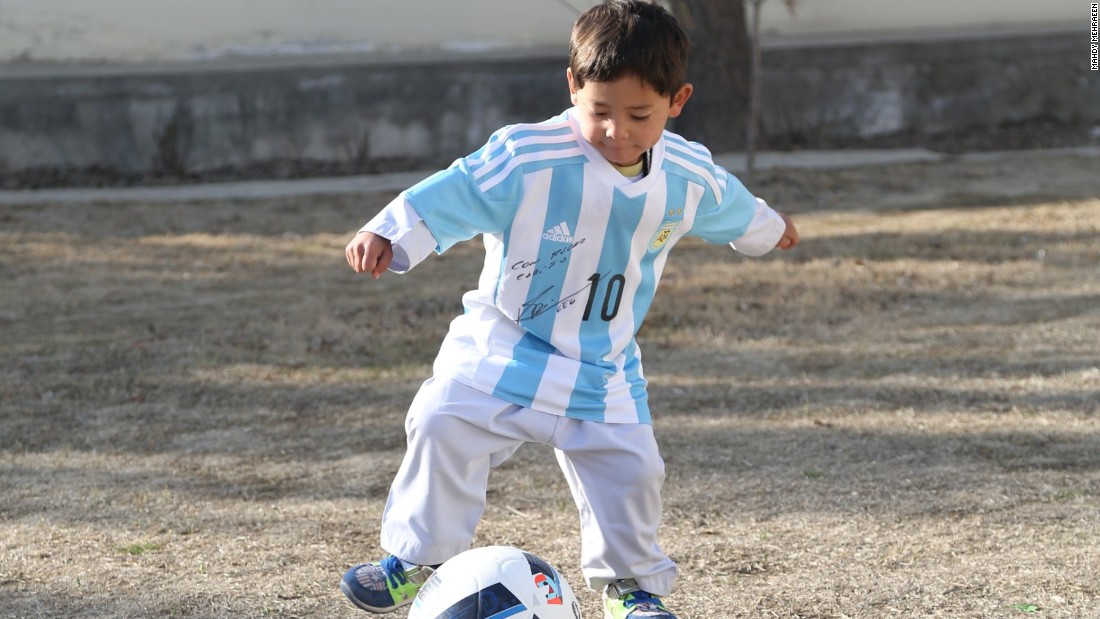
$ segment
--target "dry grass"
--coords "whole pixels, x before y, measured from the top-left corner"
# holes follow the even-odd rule
[[[678,247],[642,338],[658,431],[669,472],[663,544],[683,569],[679,589],[667,602],[684,617],[1100,617],[1100,189],[1095,160],[1038,156],[1014,161],[776,174],[760,180],[761,192],[795,213],[805,239],[798,251],[751,261],[696,242]],[[403,413],[481,261],[476,245],[467,244],[401,278],[390,276],[369,284],[343,267],[342,246],[351,231],[390,196],[253,203],[12,207],[0,216],[0,270],[5,282],[0,311],[0,617],[359,617],[334,586],[348,564],[377,554],[378,522],[389,482],[404,450]],[[489,508],[475,544],[516,544],[545,556],[579,586],[576,513],[550,453],[534,446],[522,450],[492,476]],[[599,616],[596,596],[580,588],[587,618]]]

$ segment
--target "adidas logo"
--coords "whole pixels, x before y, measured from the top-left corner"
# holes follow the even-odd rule
[[[547,230],[542,236],[543,239],[556,242],[565,243],[573,243],[574,239],[568,227],[567,223],[563,221],[563,222]]]

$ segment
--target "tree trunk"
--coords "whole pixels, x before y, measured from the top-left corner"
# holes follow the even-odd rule
[[[746,170],[747,179],[751,180],[755,171],[755,157],[759,126],[759,121],[761,101],[761,53],[760,36],[761,6],[765,0],[751,0],[752,13],[751,18],[752,23],[750,40],[751,48],[751,57],[748,122],[745,149],[747,155]]]
[[[746,12],[743,0],[673,0],[670,4],[673,12],[692,40],[693,49],[687,77],[696,90],[680,117],[675,120],[674,130],[687,138],[704,143],[713,153],[744,148],[747,122],[751,48],[746,23]]]

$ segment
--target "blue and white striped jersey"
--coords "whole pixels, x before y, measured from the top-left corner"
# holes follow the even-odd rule
[[[434,372],[522,406],[569,417],[615,423],[649,423],[651,419],[640,353],[635,337],[652,302],[671,247],[688,233],[716,243],[732,243],[742,252],[756,256],[771,249],[785,230],[781,217],[750,194],[736,178],[714,163],[708,150],[668,131],[652,150],[650,173],[637,181],[628,180],[584,140],[570,110],[544,123],[508,126],[495,133],[483,148],[407,190],[374,221],[389,221],[375,228],[400,248],[402,235],[421,219],[440,253],[459,242],[483,234],[486,253],[478,288],[463,295],[464,313],[453,321],[436,360]]]

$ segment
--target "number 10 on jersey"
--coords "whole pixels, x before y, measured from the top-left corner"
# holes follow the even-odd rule
[[[602,304],[600,311],[600,318],[605,321],[611,321],[619,311],[625,287],[625,277],[622,273],[612,275],[605,280],[605,285],[600,285],[603,278],[602,274],[596,273],[588,278],[591,283],[588,297],[583,316],[583,321],[588,321],[599,296],[599,291],[603,289]]]

